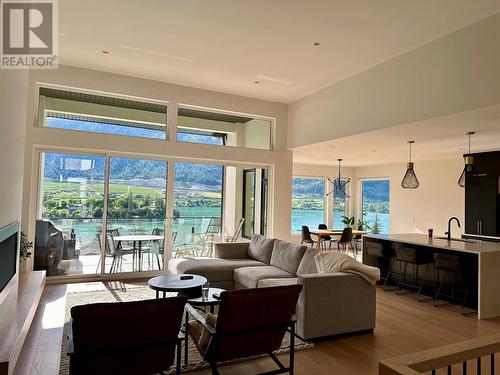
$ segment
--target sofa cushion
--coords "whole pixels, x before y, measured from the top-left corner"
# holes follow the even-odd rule
[[[253,235],[250,242],[248,249],[248,254],[250,258],[263,262],[269,265],[272,251],[273,251],[273,247],[275,240],[270,238],[267,238],[261,235]]]
[[[298,282],[298,278],[271,278],[267,279],[263,279],[259,280],[258,284],[258,288],[267,287],[284,286],[297,284]]]
[[[250,266],[258,267],[266,265],[264,263],[250,259],[227,259],[213,258],[191,257],[187,257],[185,258],[176,258],[169,261],[168,266],[169,273],[176,274],[187,273],[200,275],[206,277],[209,282],[216,281],[233,281],[233,271],[238,268]]]
[[[285,241],[279,240],[275,240],[271,258],[270,265],[277,267],[291,274],[296,275],[298,267],[305,252],[307,248],[306,246],[298,245]]]
[[[293,278],[293,275],[279,268],[272,266],[261,266],[259,267],[247,267],[239,268],[234,270],[234,279],[235,283],[246,288],[257,288],[259,281],[263,279],[274,278]]]
[[[317,273],[316,263],[315,262],[314,257],[318,252],[318,250],[313,248],[307,248],[307,249],[304,255],[301,260],[297,271],[297,275],[304,274],[308,274]]]

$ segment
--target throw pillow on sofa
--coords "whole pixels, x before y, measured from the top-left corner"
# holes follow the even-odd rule
[[[253,235],[250,242],[248,249],[248,254],[250,258],[269,264],[271,258],[271,254],[273,250],[273,246],[275,241],[274,239],[267,238],[261,235]]]
[[[297,275],[297,270],[307,248],[306,246],[297,245],[286,241],[279,240],[275,240],[271,258],[270,265],[281,269],[288,272],[293,275]]]

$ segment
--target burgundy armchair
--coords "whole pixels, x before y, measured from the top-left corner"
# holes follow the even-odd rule
[[[219,374],[216,365],[220,362],[266,354],[272,358],[279,368],[264,374],[294,373],[294,352],[295,322],[292,318],[302,286],[298,285],[228,291],[221,293],[218,314],[215,326],[210,325],[206,318],[200,314],[198,310],[187,304],[186,309],[193,319],[188,323],[188,333],[195,343],[200,353],[210,365],[214,375]],[[284,336],[287,330],[290,334],[290,362],[289,367],[285,367],[273,353],[280,348]],[[210,340],[205,343],[201,339],[204,330],[210,334]]]
[[[173,364],[175,355],[177,351],[176,371],[180,374],[180,350],[183,337],[179,335],[186,298],[182,297],[129,302],[88,304],[76,306],[71,309],[72,320],[70,333],[68,339],[68,354],[70,358],[70,375],[89,374],[113,374],[130,375],[163,373]]]

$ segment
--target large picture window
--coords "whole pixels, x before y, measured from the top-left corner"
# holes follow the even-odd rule
[[[317,228],[320,223],[325,223],[325,186],[326,182],[324,178],[294,177],[292,179],[292,204],[291,227],[292,233],[296,233],[300,232],[303,225],[305,225],[312,229],[313,228]]]
[[[162,103],[141,101],[95,94],[40,87],[39,92],[38,125],[44,127],[79,131],[158,139],[166,139],[166,124],[167,106]]]
[[[369,226],[367,229],[373,233],[380,233],[385,234],[390,233],[390,179],[377,179],[375,180],[361,180],[362,211],[363,219]]]

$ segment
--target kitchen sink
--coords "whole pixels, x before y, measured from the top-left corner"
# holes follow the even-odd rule
[[[450,241],[454,241],[468,243],[476,243],[480,241],[476,240],[468,239],[456,238],[451,238]],[[437,239],[448,240],[447,237],[433,237]]]

